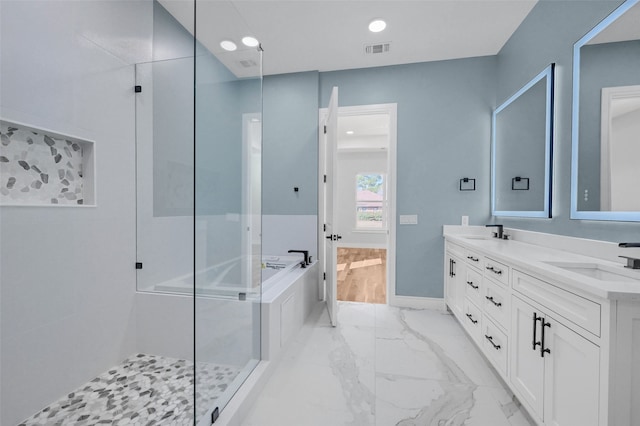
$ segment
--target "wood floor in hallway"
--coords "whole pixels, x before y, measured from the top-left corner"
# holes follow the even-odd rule
[[[337,296],[340,301],[386,304],[386,249],[354,248],[339,247],[337,254]]]

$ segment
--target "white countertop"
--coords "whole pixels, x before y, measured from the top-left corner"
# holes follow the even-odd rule
[[[626,268],[620,263],[545,246],[514,240],[500,240],[495,238],[477,239],[477,235],[487,235],[484,230],[469,226],[467,235],[462,227],[444,227],[444,236],[447,240],[473,250],[477,250],[497,261],[501,261],[527,273],[561,286],[569,291],[574,290],[605,299],[640,300],[640,270],[633,270]],[[612,281],[590,277],[577,272],[573,272],[558,266],[551,265],[544,262],[596,264],[609,271],[629,277],[630,281]],[[593,240],[584,240],[579,238],[563,237],[574,241],[579,245],[582,240],[593,244]],[[600,242],[604,245],[613,243]]]

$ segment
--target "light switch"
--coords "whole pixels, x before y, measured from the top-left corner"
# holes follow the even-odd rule
[[[414,225],[418,223],[418,216],[416,215],[400,215],[400,224],[403,225],[407,225],[412,224]]]

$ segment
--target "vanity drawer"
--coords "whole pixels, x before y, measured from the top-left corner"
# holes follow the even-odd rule
[[[494,320],[506,330],[509,324],[510,301],[507,289],[500,285],[489,279],[485,278],[483,285],[484,290],[482,299],[484,312]]]
[[[510,285],[509,284],[509,267],[488,257],[485,260],[485,267],[484,272],[485,276],[490,278],[506,286]]]
[[[481,335],[483,351],[490,361],[502,376],[506,379],[507,375],[508,345],[507,335],[500,330],[489,318],[485,317],[482,324],[482,333]]]
[[[462,319],[463,324],[473,339],[480,345],[480,338],[482,329],[481,324],[481,313],[480,309],[473,304],[468,298],[465,298],[463,310],[464,316]]]
[[[513,270],[513,288],[519,292],[538,302],[542,305],[597,336],[600,336],[601,330],[601,305],[588,299],[582,297],[570,292],[550,283],[537,279],[519,271]]]
[[[465,256],[468,264],[481,270],[484,268],[484,257],[477,252],[469,249],[467,249],[466,252]]]
[[[472,300],[479,306],[481,306],[483,293],[482,288],[482,277],[481,273],[473,268],[467,268],[466,274],[465,287],[465,294],[468,298]]]

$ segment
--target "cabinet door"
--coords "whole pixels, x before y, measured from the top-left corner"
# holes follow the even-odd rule
[[[466,294],[466,267],[465,262],[458,258],[454,258],[454,268],[455,280],[454,284],[456,289],[455,292],[455,299],[454,304],[459,313],[461,319],[464,312],[464,306]]]
[[[520,397],[534,411],[531,415],[543,418],[544,390],[544,359],[540,353],[540,346],[533,343],[540,341],[540,321],[534,320],[534,313],[538,319],[542,315],[529,304],[514,296],[512,297],[511,352],[510,381]]]
[[[599,426],[599,407],[600,403],[599,392],[600,352],[599,347],[563,325],[548,317],[544,320],[550,325],[545,328],[544,345],[550,352],[545,354],[545,424],[551,426]]]
[[[445,300],[447,305],[451,311],[455,313],[454,308],[454,301],[456,298],[455,292],[456,288],[455,281],[455,260],[454,256],[450,253],[446,251],[445,262]]]
[[[465,295],[464,282],[464,262],[460,260],[457,256],[447,253],[445,266],[446,297],[446,302],[451,310],[459,319],[462,318],[463,312],[463,303]]]

